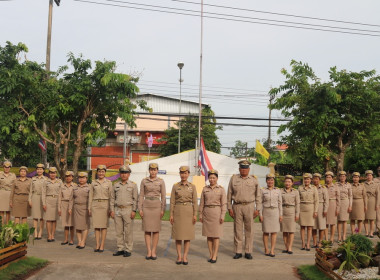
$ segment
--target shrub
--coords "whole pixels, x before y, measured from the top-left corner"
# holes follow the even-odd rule
[[[347,241],[349,241],[355,244],[355,251],[357,251],[359,253],[363,253],[369,255],[374,251],[374,247],[372,242],[370,239],[363,235],[359,234],[353,234],[355,235],[350,235],[347,239]]]

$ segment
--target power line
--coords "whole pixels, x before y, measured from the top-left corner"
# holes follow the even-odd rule
[[[331,30],[319,28],[305,27],[302,26],[286,25],[274,23],[269,23],[253,21],[239,19],[235,19],[222,17],[210,16],[205,15],[202,17],[206,18],[238,22],[266,25],[272,26],[285,27],[299,29],[319,31],[336,33],[356,35],[375,37],[380,37],[380,35],[371,34],[365,33],[353,32],[345,31]],[[73,0],[73,1],[86,3],[106,6],[110,6],[126,8],[133,9],[149,11],[164,13],[171,14],[183,15],[187,16],[200,17],[200,15],[196,14],[192,14],[180,12],[167,11],[148,8],[137,7],[122,5],[114,4],[110,4],[97,2],[85,0]],[[379,32],[377,31],[370,31],[373,32]],[[105,1],[111,1],[107,0]]]

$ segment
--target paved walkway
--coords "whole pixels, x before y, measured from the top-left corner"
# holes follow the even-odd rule
[[[298,279],[293,269],[302,264],[314,264],[314,252],[300,251],[300,237],[297,233],[294,248],[294,254],[290,255],[281,253],[283,246],[281,233],[278,235],[276,257],[272,258],[264,255],[263,250],[261,224],[255,224],[255,232],[253,260],[240,259],[236,260],[232,259],[233,253],[233,223],[225,223],[224,230],[224,236],[221,241],[220,249],[217,264],[207,263],[208,251],[205,237],[201,237],[201,223],[196,223],[196,239],[191,242],[188,266],[175,264],[176,257],[175,244],[170,238],[171,226],[169,222],[164,222],[160,237],[157,261],[145,260],[145,252],[146,252],[140,220],[135,220],[134,235],[134,250],[131,257],[125,258],[121,256],[115,257],[111,255],[116,249],[115,233],[113,220],[111,220],[107,238],[105,251],[101,253],[93,253],[95,241],[93,231],[89,236],[86,248],[78,251],[74,246],[60,245],[63,237],[63,231],[59,224],[57,229],[56,242],[50,244],[44,239],[29,244],[28,255],[47,259],[53,263],[38,273],[29,278],[30,280],[51,279],[57,280],[64,279],[79,279],[84,280],[89,279],[93,280],[98,279],[167,279],[217,279],[279,279],[283,280]]]

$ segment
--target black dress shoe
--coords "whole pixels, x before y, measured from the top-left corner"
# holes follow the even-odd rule
[[[99,248],[98,252],[100,253],[104,252],[104,250],[100,250]]]
[[[157,256],[153,257],[152,255],[150,258],[152,260],[157,260]]]
[[[212,259],[211,258],[206,261],[211,262]]]
[[[146,260],[150,260],[152,258],[150,256],[146,256],[145,258]]]
[[[177,266],[178,265],[182,264],[182,261],[176,261]]]
[[[265,256],[270,256],[270,254],[269,253],[265,253]]]
[[[113,252],[113,256],[117,256],[124,255],[124,251],[118,251],[114,253]]]
[[[288,251],[288,254],[293,254],[293,252],[292,251]]]
[[[74,243],[70,243],[67,245],[72,246],[74,245]]]
[[[214,260],[213,261],[211,258],[210,263],[216,263],[217,262],[217,258]]]
[[[290,251],[286,250],[282,250],[282,253],[288,253]]]
[[[310,247],[312,248],[318,248],[318,245],[314,245],[312,246]]]
[[[131,253],[127,251],[125,251],[123,255],[123,257],[130,257],[131,255]]]
[[[81,246],[77,249],[84,249],[85,247],[86,246]]]
[[[246,253],[245,256],[246,259],[253,259],[252,255],[250,253]]]
[[[51,240],[49,239],[47,239],[47,242],[51,242]]]
[[[242,258],[242,254],[240,253],[236,253],[233,258],[234,259],[238,259]]]
[[[306,248],[304,247],[299,250],[306,250]]]
[[[81,246],[77,245],[76,248],[79,248]]]
[[[182,262],[183,265],[188,265],[188,262]]]
[[[52,240],[51,238],[51,242],[55,242],[55,241],[54,237]]]
[[[99,249],[94,249],[94,252],[99,252]]]
[[[65,245],[69,243],[67,242],[62,242],[61,245]]]
[[[275,254],[269,254],[270,257],[275,257]]]
[[[306,251],[310,251],[310,248],[306,248]]]

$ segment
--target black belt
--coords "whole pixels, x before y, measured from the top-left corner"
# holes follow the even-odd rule
[[[240,205],[238,204],[243,205],[247,205],[251,203],[253,203],[253,201],[249,202],[234,202],[234,205]]]

